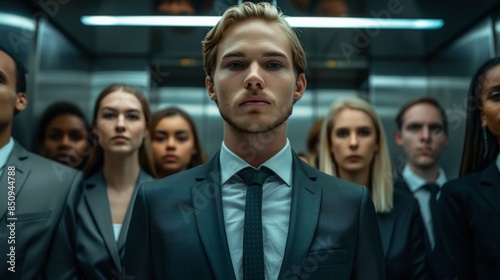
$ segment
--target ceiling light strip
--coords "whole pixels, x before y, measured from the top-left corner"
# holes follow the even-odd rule
[[[439,29],[444,25],[444,21],[440,19],[391,19],[369,18],[331,17],[286,17],[291,26],[299,28],[367,28],[390,29],[413,29],[420,30]],[[185,27],[213,27],[221,18],[217,16],[81,16],[81,23],[91,26],[162,26]]]
[[[4,25],[21,28],[25,30],[34,31],[35,29],[35,20],[13,14],[6,13],[0,12],[0,26]]]

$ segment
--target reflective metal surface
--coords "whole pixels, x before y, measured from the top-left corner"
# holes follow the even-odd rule
[[[441,163],[450,178],[457,177],[465,127],[465,99],[471,76],[481,63],[499,52],[499,28],[498,13],[499,1],[462,1],[459,5],[452,0],[432,1],[391,0],[387,1],[346,1],[294,0],[296,1],[275,1],[289,16],[325,16],[329,13],[342,16],[372,16],[402,18],[443,18],[446,24],[442,29],[430,31],[342,29],[300,29],[299,34],[308,56],[308,88],[302,100],[296,103],[293,114],[289,121],[289,137],[295,151],[306,151],[305,143],[311,124],[325,114],[333,100],[346,96],[361,96],[374,104],[383,121],[388,136],[393,164],[397,170],[404,161],[402,151],[393,141],[396,129],[394,118],[401,105],[410,99],[424,95],[437,98],[446,109],[450,123],[450,144],[444,155]],[[55,101],[66,100],[77,103],[90,118],[95,97],[104,87],[113,82],[126,82],[141,87],[148,97],[153,111],[169,106],[179,106],[192,114],[199,128],[203,146],[210,157],[219,149],[222,138],[222,122],[215,104],[208,99],[204,86],[204,75],[201,58],[201,42],[208,28],[114,27],[91,27],[81,24],[80,15],[107,15],[191,14],[220,15],[225,8],[238,2],[222,0],[176,1],[186,3],[176,7],[172,1],[70,0],[3,0],[0,6],[0,44],[13,52],[29,69],[28,89],[29,107],[16,118],[14,136],[27,147],[33,147],[34,129],[42,110]],[[23,20],[20,24],[8,16]]]

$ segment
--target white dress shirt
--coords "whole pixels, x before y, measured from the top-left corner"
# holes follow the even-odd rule
[[[271,176],[264,182],[263,189],[262,214],[265,276],[266,280],[277,280],[283,259],[288,232],[292,192],[292,151],[288,139],[286,145],[278,153],[261,165],[273,170],[276,175]],[[243,239],[246,187],[243,181],[236,173],[250,165],[228,149],[223,142],[220,155],[222,203],[225,226],[228,244],[234,271],[237,279],[243,279]]]
[[[435,182],[428,182],[416,174],[406,165],[404,168],[402,175],[413,195],[417,200],[419,204],[421,214],[426,230],[428,234],[430,244],[434,249],[435,239],[433,229],[433,223],[429,203],[431,195],[430,191],[422,187],[428,183],[434,183],[441,188],[443,184],[447,182],[447,178],[443,170],[439,167],[439,175]],[[436,198],[439,198],[440,193],[439,191]]]
[[[9,142],[5,145],[2,147],[0,147],[0,177],[1,177],[7,161],[14,147],[14,142],[12,137],[10,137]]]

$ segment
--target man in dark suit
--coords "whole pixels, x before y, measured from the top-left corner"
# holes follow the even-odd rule
[[[447,126],[447,118],[444,110],[437,101],[429,97],[423,97],[411,101],[402,106],[396,118],[397,127],[396,138],[396,143],[404,148],[406,155],[406,164],[400,172],[400,177],[395,179],[395,188],[401,189],[410,193],[416,198],[419,203],[422,217],[426,230],[426,235],[431,252],[435,245],[432,203],[436,204],[440,188],[447,180],[446,175],[438,162],[443,149],[447,147],[448,143]],[[428,186],[435,186],[434,193]]]
[[[276,8],[268,3],[257,4],[246,2],[227,10],[218,24],[208,33],[203,42],[203,55],[207,77],[205,82],[209,97],[215,101],[224,120],[224,140],[220,151],[206,164],[152,183],[143,184],[138,191],[127,240],[123,273],[141,279],[379,279],[384,279],[384,260],[375,212],[367,188],[327,175],[307,165],[294,154],[286,136],[287,120],[292,111],[293,103],[301,98],[306,88],[305,67],[305,54],[295,33]],[[250,181],[248,173],[254,173],[262,180]],[[255,191],[260,192],[261,200],[253,200]]]
[[[11,132],[14,115],[26,108],[27,100],[25,92],[26,85],[24,67],[18,62],[4,49],[0,48],[0,218],[1,222],[0,231],[0,279],[42,279],[44,265],[50,244],[69,197],[73,198],[77,196],[78,186],[81,179],[81,174],[75,170],[53,161],[45,159],[29,152],[11,138]]]
[[[447,119],[445,111],[435,99],[428,97],[422,97],[410,101],[402,106],[396,117],[397,130],[395,139],[398,146],[403,147],[406,155],[406,163],[402,169],[398,170],[399,176],[394,178],[394,187],[413,195],[419,204],[422,218],[425,228],[425,235],[428,264],[432,274],[435,274],[435,270],[439,265],[439,261],[434,258],[433,254],[438,224],[434,222],[437,216],[437,200],[440,194],[440,189],[447,182],[447,177],[438,162],[442,152],[448,146]]]

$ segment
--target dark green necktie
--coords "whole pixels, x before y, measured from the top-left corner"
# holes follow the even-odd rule
[[[434,236],[434,240],[435,240],[437,231],[436,228],[438,226],[437,203],[437,195],[440,189],[438,185],[433,183],[427,183],[427,184],[423,186],[423,188],[429,191],[431,195],[430,197],[429,204],[431,214],[432,222],[432,231]]]
[[[264,265],[264,256],[262,230],[262,202],[263,184],[272,171],[264,167],[260,171],[251,167],[248,167],[237,173],[243,180],[247,186],[244,223],[243,250],[243,275],[245,280],[265,280]]]

